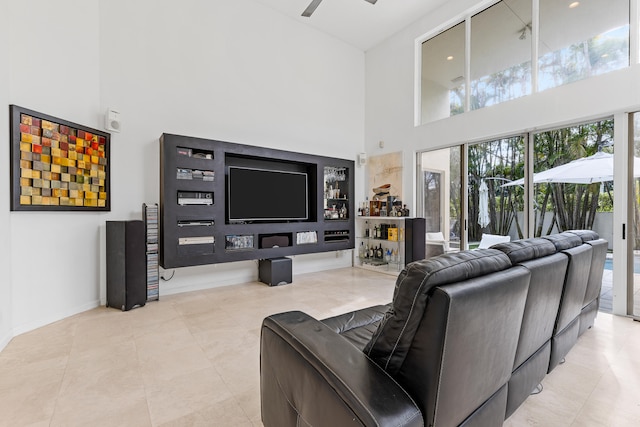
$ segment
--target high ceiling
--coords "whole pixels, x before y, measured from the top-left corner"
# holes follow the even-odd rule
[[[293,18],[297,21],[306,24],[346,42],[364,51],[374,46],[446,2],[448,0],[379,0],[373,5],[364,0],[323,0],[314,12],[311,17],[301,17],[302,13],[312,0],[254,0]]]

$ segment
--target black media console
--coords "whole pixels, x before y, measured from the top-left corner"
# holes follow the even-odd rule
[[[293,255],[341,250],[354,248],[354,161],[185,136],[163,134],[160,138],[160,264],[164,269],[246,260],[279,258]]]

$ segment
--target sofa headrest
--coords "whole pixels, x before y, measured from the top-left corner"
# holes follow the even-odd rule
[[[391,306],[363,351],[380,366],[392,375],[398,372],[412,343],[417,329],[423,317],[431,289],[441,285],[455,283],[507,269],[512,266],[510,260],[503,252],[493,249],[465,251],[446,254],[425,260],[412,262],[405,267],[398,277]]]
[[[581,238],[576,234],[567,232],[562,232],[564,233],[554,234],[541,237],[550,241],[555,245],[557,251],[560,251],[572,248],[581,245],[583,242]]]
[[[470,251],[464,251],[449,253],[444,255],[423,260],[416,261],[410,264],[413,273],[419,272],[424,280],[429,283],[432,287],[466,280],[506,269],[512,265],[508,258],[502,253],[493,249],[481,249]]]
[[[541,238],[530,238],[532,239],[519,240],[492,246],[492,249],[500,250],[508,256],[513,265],[526,261],[542,257],[556,253],[556,247],[550,240]]]
[[[567,233],[571,233],[576,235],[581,238],[582,242],[586,242],[600,239],[598,233],[592,230],[568,230]]]

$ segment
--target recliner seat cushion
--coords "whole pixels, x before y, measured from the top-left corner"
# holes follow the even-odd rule
[[[493,249],[486,249],[446,254],[435,258],[413,262],[407,265],[400,274],[396,282],[392,304],[376,330],[371,340],[364,349],[365,353],[380,366],[392,375],[398,372],[408,352],[427,305],[430,291],[437,286],[464,281],[507,269],[512,266],[509,259],[503,252]]]
[[[389,307],[390,304],[384,305],[374,306],[325,319],[320,321],[349,341],[359,349],[362,350],[370,340]]]

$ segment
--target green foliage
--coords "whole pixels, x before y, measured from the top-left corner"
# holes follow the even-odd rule
[[[469,241],[479,240],[483,231],[495,234],[508,234],[514,224],[522,238],[522,230],[516,214],[524,210],[524,189],[519,186],[501,187],[505,183],[524,177],[525,167],[524,138],[519,136],[468,146],[469,197],[468,204],[469,226]],[[613,207],[611,182],[603,186],[607,191],[601,193],[601,183],[583,184],[556,183],[552,184],[535,184],[534,189],[536,236],[548,234],[555,225],[560,231],[575,228],[592,228],[596,211],[611,211]],[[596,122],[542,132],[534,135],[534,172],[540,172],[566,163],[576,159],[592,155],[599,151],[613,152],[613,119]],[[483,179],[488,186],[490,223],[486,229],[481,229],[477,222],[480,205],[479,189]],[[461,206],[459,189],[454,194],[452,185],[451,216]],[[546,218],[551,220],[546,222],[548,229],[542,229]]]

